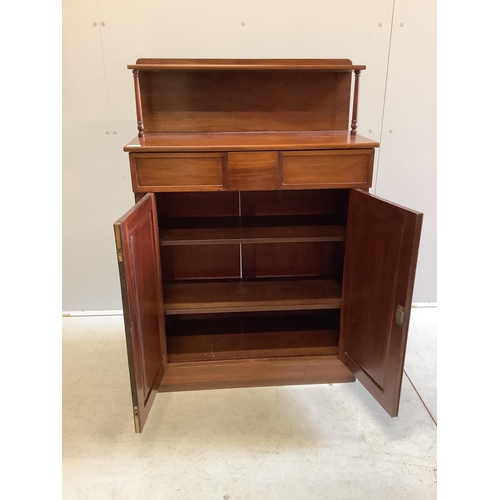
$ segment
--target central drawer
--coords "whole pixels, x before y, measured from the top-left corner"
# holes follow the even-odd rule
[[[228,155],[228,172],[226,186],[228,190],[246,191],[265,190],[277,190],[278,164],[278,152],[230,152]]]

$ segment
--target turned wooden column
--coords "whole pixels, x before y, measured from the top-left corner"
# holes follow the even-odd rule
[[[135,91],[136,109],[137,119],[138,137],[142,138],[145,136],[144,131],[144,127],[142,109],[141,96],[139,78],[139,70],[133,70],[134,84]]]
[[[354,88],[353,107],[352,113],[351,130],[351,135],[357,135],[357,129],[358,123],[357,119],[358,105],[359,81],[360,74],[360,70],[354,70],[355,78]]]

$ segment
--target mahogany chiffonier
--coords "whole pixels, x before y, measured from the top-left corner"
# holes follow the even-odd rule
[[[357,378],[392,417],[398,412],[413,286],[423,215],[370,195],[375,148],[380,144],[356,134],[359,74],[365,67],[344,59],[285,60],[139,59],[131,68],[134,77],[138,136],[123,148],[128,153],[136,205],[114,224],[123,305],[135,428],[141,433],[157,392],[296,384],[351,382]]]

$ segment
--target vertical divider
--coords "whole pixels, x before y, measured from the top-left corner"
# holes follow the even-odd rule
[[[243,277],[243,272],[242,255],[242,245],[240,242],[239,246],[240,264],[240,279],[244,278]]]
[[[240,279],[244,278],[243,277],[243,272],[242,253],[242,245],[241,242],[239,246],[240,264]],[[240,226],[241,224],[241,191],[238,191],[238,199],[239,207],[238,205],[239,221]]]

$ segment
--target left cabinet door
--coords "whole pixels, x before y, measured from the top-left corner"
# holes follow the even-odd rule
[[[150,193],[143,198],[129,211],[114,224],[122,297],[134,417],[135,431],[141,433],[165,371],[166,357],[166,340],[158,229],[156,205],[154,194]]]

